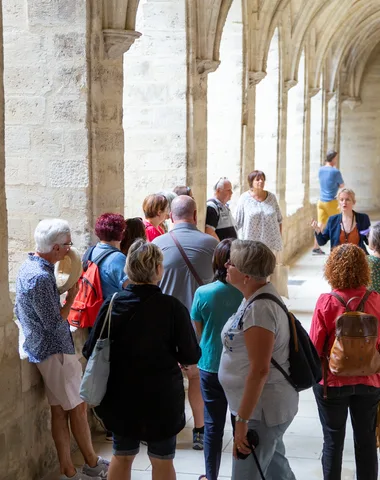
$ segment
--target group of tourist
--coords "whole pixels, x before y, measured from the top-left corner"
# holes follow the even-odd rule
[[[215,184],[213,198],[208,200],[204,233],[197,228],[197,211],[190,187],[182,186],[147,196],[143,203],[144,219],[137,217],[125,220],[121,214],[105,213],[96,220],[95,231],[99,241],[91,252],[90,261],[106,251],[110,254],[98,265],[104,301],[83,350],[86,359],[93,353],[97,340],[109,335],[104,327],[108,310],[112,306],[110,372],[105,396],[94,412],[102,421],[114,446],[111,463],[95,454],[92,445],[85,404],[79,395],[82,370],[76,355],[67,317],[78,291],[77,284],[70,288],[62,307],[54,275],[54,264],[62,260],[73,245],[69,225],[63,219],[41,220],[35,231],[36,249],[21,267],[17,281],[15,310],[25,335],[24,349],[43,377],[52,416],[52,433],[58,454],[62,479],[87,480],[91,479],[130,480],[132,465],[142,441],[146,443],[154,480],[175,480],[174,460],[177,434],[186,426],[183,376],[188,377],[188,396],[194,419],[193,449],[204,450],[205,470],[201,480],[218,480],[226,413],[230,409],[234,436],[232,480],[262,480],[256,459],[266,479],[294,480],[295,476],[286,458],[283,437],[298,410],[299,394],[273,363],[272,359],[289,375],[289,326],[287,312],[272,299],[255,297],[269,293],[281,303],[281,297],[269,279],[276,267],[276,257],[282,249],[282,216],[275,195],[265,189],[265,173],[256,169],[248,176],[249,190],[240,197],[234,219],[228,205],[232,195],[232,183],[223,176]],[[367,314],[377,315],[380,305],[380,224],[371,228],[368,216],[354,211],[355,193],[344,186],[340,172],[335,168],[336,152],[329,152],[320,173],[321,191],[326,191],[318,204],[318,222],[312,221],[317,244],[312,253],[325,254],[319,247],[330,240],[332,251],[325,265],[325,276],[336,296],[324,293],[318,300],[313,317],[310,336],[321,358],[327,358],[335,337],[335,319],[345,311],[345,304],[352,300],[351,309],[362,307]],[[322,464],[325,480],[340,479],[347,412],[349,408],[353,425],[358,480],[377,480],[376,438],[375,433],[377,405],[380,398],[380,374],[338,377],[325,369],[325,379],[314,389],[324,436]],[[81,471],[75,468],[70,456],[70,428],[86,462]],[[251,429],[257,433],[259,440],[254,456],[246,435]],[[374,254],[367,256],[366,247],[368,243]]]

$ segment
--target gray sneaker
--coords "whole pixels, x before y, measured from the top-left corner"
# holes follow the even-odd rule
[[[69,477],[65,475],[62,475],[58,478],[61,480],[101,480],[101,477],[98,477],[90,476],[78,471],[77,470],[75,476]]]
[[[82,468],[83,473],[87,476],[92,478],[92,480],[95,476],[96,478],[100,477],[100,479],[106,479],[108,475],[108,471],[110,463],[108,460],[106,460],[99,456],[98,459],[97,465],[94,467],[90,467],[89,465],[85,464]]]

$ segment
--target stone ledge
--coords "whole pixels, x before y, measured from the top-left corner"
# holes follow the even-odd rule
[[[133,30],[127,30],[105,29],[103,32],[104,50],[104,54],[105,58],[112,59],[118,58],[128,51],[131,46],[142,34],[138,32]]]

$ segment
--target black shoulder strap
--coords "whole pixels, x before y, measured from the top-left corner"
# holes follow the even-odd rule
[[[292,317],[285,304],[274,295],[269,293],[263,293],[256,296],[250,303],[259,299],[268,299],[274,302],[283,309],[283,311],[287,314],[289,323],[289,328],[293,328],[294,334],[294,340],[296,345],[298,341],[297,336],[297,332],[295,329],[294,325],[291,326],[291,322],[293,324],[294,320],[290,317]],[[293,388],[297,389],[297,387],[291,378],[286,372],[272,356],[271,362],[274,367],[281,372],[281,373],[285,378],[293,387]]]
[[[86,271],[88,267],[88,261],[95,247],[96,246],[90,246],[86,251],[82,258],[82,265],[83,271]]]
[[[98,267],[102,261],[109,255],[114,252],[118,252],[119,250],[115,248],[111,248],[113,249],[107,249],[103,252],[100,253],[95,259],[91,260],[93,264],[94,262]],[[83,270],[86,271],[88,267],[88,262],[93,251],[95,247],[96,246],[93,246],[88,248],[83,257],[82,262]]]
[[[274,295],[269,293],[263,293],[261,294],[260,294],[253,299],[253,301],[260,299],[268,299],[273,301],[279,305],[284,311],[287,315],[289,312],[285,304]]]
[[[213,203],[216,207],[217,212],[218,216],[218,220],[220,217],[220,207],[217,201],[213,198],[209,199],[208,201]]]

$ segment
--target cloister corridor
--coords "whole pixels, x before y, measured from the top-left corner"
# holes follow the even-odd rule
[[[102,212],[119,212],[127,218],[143,215],[142,201],[147,195],[183,185],[191,187],[197,205],[198,228],[204,231],[207,199],[212,196],[215,182],[226,175],[234,187],[230,208],[234,215],[239,198],[248,188],[247,175],[256,168],[266,172],[266,189],[275,195],[282,213],[283,261],[291,266],[289,305],[308,328],[317,296],[328,288],[322,277],[324,258],[311,256],[313,233],[310,223],[317,213],[316,205],[320,194],[318,172],[330,148],[338,152],[338,165],[346,186],[356,191],[356,211],[368,213],[373,221],[380,219],[380,0],[0,0],[0,480],[43,480],[57,469],[57,457],[51,434],[50,413],[38,369],[19,353],[19,331],[14,313],[15,280],[21,264],[35,247],[33,232],[42,218],[61,218],[69,221],[73,242],[81,254],[95,242],[94,223]],[[289,458],[299,480],[322,479],[320,463],[322,436],[311,391],[301,395],[300,411],[286,437]],[[190,449],[191,417],[180,436],[176,461],[178,480],[196,480],[203,472],[203,454]],[[229,478],[231,461],[231,427],[225,435],[221,478]],[[133,480],[149,478],[149,462],[143,447],[134,467]],[[345,479],[355,478],[351,429],[345,446]],[[90,413],[97,448],[109,459],[111,445],[103,443]],[[73,336],[79,356],[87,334],[78,330]]]
[[[285,435],[285,443],[287,455],[297,480],[322,480],[321,456],[323,437],[314,396],[311,389],[300,393],[299,411]],[[291,266],[289,278],[289,300],[285,300],[289,308],[294,312],[305,328],[309,330],[313,309],[319,294],[331,291],[323,276],[323,266],[326,258],[319,256],[312,256],[310,250],[300,255]],[[177,473],[177,480],[197,480],[200,475],[204,473],[204,466],[203,453],[192,450],[192,412],[187,402],[186,415],[188,420],[185,429],[179,434],[176,455],[174,463]],[[341,480],[355,480],[355,467],[352,428],[348,420],[344,452],[344,460]],[[231,479],[232,429],[228,415],[224,439],[221,469],[219,479]],[[132,475],[132,480],[148,480],[151,475],[151,467],[145,446],[141,445],[139,454],[136,458]],[[94,441],[98,452],[106,458],[110,458],[112,453],[112,445],[104,440],[104,432],[94,434]],[[376,213],[371,216],[372,221],[380,220],[380,213]],[[57,480],[59,475],[53,474],[43,480]],[[79,453],[75,458],[79,465],[84,463]]]

